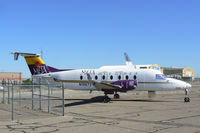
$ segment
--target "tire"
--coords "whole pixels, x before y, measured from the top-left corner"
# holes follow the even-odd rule
[[[189,97],[185,97],[184,100],[184,102],[190,102],[190,98]]]
[[[111,99],[107,96],[105,96],[103,102],[106,103],[110,102]]]
[[[119,94],[114,94],[114,99],[119,99],[120,98]]]

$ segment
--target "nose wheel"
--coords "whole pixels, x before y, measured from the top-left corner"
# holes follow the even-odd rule
[[[190,98],[189,97],[185,97],[184,100],[184,102],[190,102]]]
[[[185,95],[184,102],[190,102],[190,99],[188,95],[188,89],[185,89]]]

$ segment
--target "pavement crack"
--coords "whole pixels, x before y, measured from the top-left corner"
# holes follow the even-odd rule
[[[42,133],[52,133],[60,131],[58,130],[60,129],[55,129],[55,130],[44,132],[39,132]]]
[[[132,121],[140,123],[144,123],[149,124],[149,123],[156,124],[174,126],[189,127],[191,127],[200,128],[198,125],[189,124],[185,124],[168,122],[164,121],[165,122],[161,121],[157,121],[143,120],[134,119],[124,118],[120,118],[114,117],[116,118],[101,116],[94,116],[81,114],[70,112],[72,115],[79,116],[80,118],[80,116],[89,118],[102,119],[107,119],[121,121],[127,121],[131,122]]]
[[[194,115],[190,116],[180,117],[169,119],[166,121],[171,121],[183,119],[195,117],[200,117],[200,115]]]

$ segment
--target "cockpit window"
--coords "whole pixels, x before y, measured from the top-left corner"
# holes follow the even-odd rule
[[[163,73],[163,77],[168,78],[168,76],[164,74]]]
[[[156,79],[162,79],[160,80],[165,79],[167,78],[167,75],[163,74],[156,74]]]

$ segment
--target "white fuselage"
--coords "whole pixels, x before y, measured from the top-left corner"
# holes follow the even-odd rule
[[[42,76],[49,76],[53,78],[58,82],[63,82],[65,87],[70,89],[81,90],[98,90],[96,87],[89,83],[87,77],[87,73],[89,73],[94,81],[107,83],[111,83],[115,81],[122,80],[133,80],[134,75],[136,75],[138,83],[138,85],[136,89],[135,90],[147,91],[170,90],[184,89],[192,87],[191,86],[191,85],[185,82],[178,80],[170,78],[164,77],[164,76],[160,71],[151,69],[136,69],[132,67],[126,66],[107,66],[97,69],[81,69],[66,71],[57,72],[39,75]],[[121,77],[119,80],[119,76]]]

